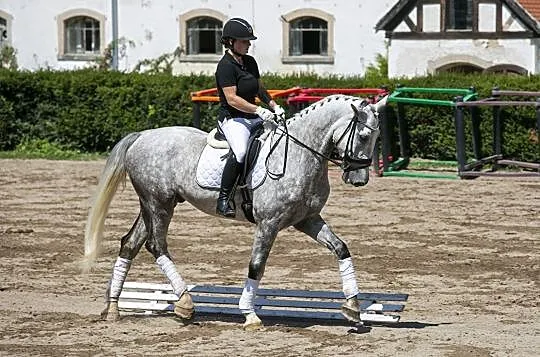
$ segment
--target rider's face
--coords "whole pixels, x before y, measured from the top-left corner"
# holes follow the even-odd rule
[[[248,51],[250,46],[251,45],[250,40],[235,40],[233,45],[235,52],[239,53],[243,55],[247,54]]]

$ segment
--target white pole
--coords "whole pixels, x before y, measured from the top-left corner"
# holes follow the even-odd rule
[[[118,70],[118,14],[118,0],[112,0],[112,70]]]

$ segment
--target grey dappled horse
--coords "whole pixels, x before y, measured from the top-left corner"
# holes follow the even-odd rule
[[[267,140],[272,140],[276,147],[269,155],[266,169],[283,174],[278,178],[268,175],[261,186],[253,190],[253,212],[256,222],[249,271],[239,305],[246,318],[244,329],[256,329],[263,325],[253,309],[259,281],[263,276],[268,256],[278,232],[292,225],[333,252],[337,257],[346,299],[341,311],[348,320],[359,322],[358,288],[350,254],[346,244],[333,233],[320,214],[329,196],[328,161],[337,156],[342,165],[344,182],[357,186],[367,184],[369,166],[379,130],[378,112],[385,104],[387,98],[374,105],[355,97],[342,95],[333,95],[316,102],[287,120],[288,136],[284,134],[284,126],[274,127]],[[192,127],[168,127],[132,133],[123,138],[112,150],[99,181],[87,222],[85,236],[85,260],[89,268],[97,257],[103,238],[104,221],[110,204],[119,184],[124,181],[127,173],[140,201],[140,212],[130,231],[122,238],[120,250],[109,284],[107,305],[102,314],[103,318],[112,321],[119,319],[118,299],[131,262],[144,244],[170,282],[179,299],[175,304],[175,313],[182,318],[191,320],[194,307],[185,283],[170,258],[166,240],[167,232],[176,204],[186,201],[207,214],[216,215],[215,207],[218,191],[200,188],[195,179],[198,158],[207,142],[207,133]],[[235,220],[247,221],[240,209]]]

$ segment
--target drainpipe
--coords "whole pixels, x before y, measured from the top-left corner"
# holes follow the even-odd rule
[[[254,27],[252,28],[256,28],[255,21],[255,0],[252,0],[251,3],[252,14],[251,15],[251,25]],[[252,55],[256,56],[255,55],[256,49],[256,45],[254,42],[252,45],[253,50],[252,51]]]
[[[531,74],[540,74],[540,39],[538,38],[533,41],[534,47],[534,72]]]
[[[118,0],[112,0],[112,66],[111,66],[113,70],[118,70]]]

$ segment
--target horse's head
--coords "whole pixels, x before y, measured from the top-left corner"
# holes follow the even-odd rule
[[[352,114],[339,119],[333,136],[334,140],[336,154],[340,159],[343,172],[342,178],[344,182],[356,186],[361,186],[367,184],[369,177],[369,167],[372,161],[372,157],[374,149],[379,133],[379,124],[378,113],[383,108],[386,103],[386,97],[375,105],[371,105],[364,101],[356,101],[351,104],[352,110]]]

